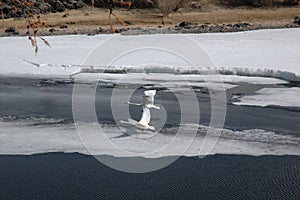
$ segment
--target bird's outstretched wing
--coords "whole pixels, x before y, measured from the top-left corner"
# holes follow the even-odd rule
[[[136,121],[132,119],[128,119],[128,121],[126,122],[121,120],[120,123],[130,124],[142,129],[149,129],[155,131],[155,129],[154,127],[149,125],[149,124],[151,120],[151,116],[150,109],[152,108],[156,109],[160,109],[160,107],[155,105],[154,104],[154,97],[156,94],[156,90],[147,90],[149,91],[145,91],[144,94],[143,98],[144,102],[141,104],[128,102],[128,104],[133,105],[139,106],[143,106],[143,111],[142,116],[139,122]]]
[[[127,102],[129,105],[142,106],[144,104],[142,103],[137,103]]]

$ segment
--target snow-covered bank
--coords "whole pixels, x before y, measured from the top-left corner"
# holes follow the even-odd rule
[[[240,69],[244,68],[249,69],[245,71],[253,71],[257,70],[257,72],[267,70],[267,69],[276,71],[277,70],[295,73],[298,77],[300,74],[300,56],[299,58],[300,42],[299,37],[300,29],[278,29],[274,30],[262,30],[236,33],[214,34],[205,34],[201,37],[195,36],[195,40],[197,40],[207,52],[217,67],[232,68],[236,67]]]
[[[220,72],[224,74],[234,74],[250,76],[264,76],[280,78],[295,81],[299,80],[300,72],[300,59],[299,55],[300,45],[299,37],[300,33],[300,29],[282,29],[278,30],[264,30],[234,33],[215,33],[192,35],[194,34],[180,35],[140,35],[136,36],[106,35],[86,36],[82,35],[58,36],[47,37],[52,46],[51,49],[40,43],[40,51],[36,57],[30,43],[26,37],[0,38],[0,74],[62,74],[69,75],[81,71],[83,67],[85,72],[97,72],[97,67],[101,67],[105,69],[112,69],[107,66],[108,61],[116,58],[107,56],[105,60],[101,60],[92,68],[85,65],[85,61],[91,51],[103,42],[103,53],[113,56],[113,52],[119,52],[131,45],[139,44],[144,47],[155,47],[157,44],[162,45],[167,49],[181,42],[184,36],[196,43],[196,45],[187,44],[180,47],[185,54],[196,54],[200,47],[205,51],[215,66],[202,66],[197,68],[201,71],[212,71],[216,68]],[[192,73],[195,69],[183,68],[183,63],[175,59],[173,55],[166,56],[155,53],[147,56],[149,63],[142,64],[148,64],[148,68],[161,68],[153,63],[149,65],[153,59],[156,63],[163,64],[162,70],[165,71],[171,69],[185,73]],[[140,69],[143,54],[136,53],[134,59],[125,57],[118,60],[114,65],[130,71]]]
[[[39,153],[58,152],[63,152],[67,153],[74,152],[96,155],[112,155],[118,157],[145,157],[156,158],[168,156],[200,156],[202,152],[206,152],[206,148],[201,150],[204,142],[213,146],[207,146],[208,150],[213,147],[208,154],[233,154],[262,155],[299,155],[300,143],[300,139],[296,137],[288,135],[282,135],[271,132],[260,130],[253,130],[239,131],[223,130],[220,139],[215,138],[214,133],[218,134],[218,130],[212,130],[210,137],[203,137],[209,127],[198,125],[183,125],[185,134],[180,136],[175,135],[177,130],[175,127],[163,130],[164,134],[160,133],[153,136],[148,134],[131,135],[125,135],[117,126],[101,125],[103,132],[111,143],[109,146],[106,141],[95,140],[95,135],[91,130],[99,124],[83,123],[79,125],[85,128],[84,142],[88,140],[91,143],[83,145],[75,128],[74,124],[60,124],[61,120],[47,119],[37,119],[33,118],[28,120],[20,121],[8,118],[8,119],[0,121],[0,154],[5,155],[26,155]],[[198,127],[198,137],[194,138],[188,134],[195,128],[194,126]],[[176,137],[180,137],[176,145],[168,146]],[[184,153],[179,149],[187,148]]]

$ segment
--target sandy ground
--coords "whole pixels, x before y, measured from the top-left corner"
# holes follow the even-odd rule
[[[165,26],[167,28],[173,28],[181,22],[185,21],[187,22],[201,24],[221,24],[246,22],[263,27],[284,27],[288,25],[292,25],[294,20],[294,16],[300,15],[300,6],[295,7],[286,7],[280,8],[260,9],[262,8],[252,9],[240,8],[232,9],[218,8],[203,12],[195,9],[181,10],[179,12],[171,14]],[[55,28],[56,34],[81,33],[87,33],[100,29],[100,27],[105,30],[110,28],[109,20],[108,17],[109,13],[108,9],[90,8],[87,7],[80,10],[71,10],[61,13],[53,13],[40,16],[45,25],[46,26],[39,31],[44,35],[51,34],[48,29]],[[114,13],[124,22],[130,22],[123,26],[115,23],[115,29],[128,29],[142,27],[155,27],[162,26],[162,16],[158,10],[152,9],[145,10],[135,9],[128,11],[123,8],[115,8]],[[27,32],[25,19],[8,19],[1,22],[0,35],[4,36],[8,34],[4,30],[8,27],[14,26],[21,36]],[[59,28],[61,24],[65,24],[69,27],[65,29]]]

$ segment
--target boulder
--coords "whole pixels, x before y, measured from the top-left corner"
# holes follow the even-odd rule
[[[85,4],[84,3],[82,0],[80,0],[76,2],[75,7],[77,9],[84,7]]]
[[[295,16],[294,19],[294,23],[298,24],[299,26],[300,24],[300,16]]]
[[[128,25],[133,25],[133,23],[129,21],[125,21],[125,24]]]
[[[48,2],[51,4],[52,8],[52,12],[64,12],[65,11],[65,7],[64,4],[57,0],[58,1]]]
[[[25,6],[23,4],[24,0],[3,0],[0,2],[2,9],[5,18],[14,18],[25,17],[25,10],[30,12],[31,13],[36,15],[41,13],[45,14],[51,12],[55,13],[56,12],[64,12],[67,8],[70,9],[79,9],[85,6],[85,3],[82,1],[89,1],[87,0],[25,0],[25,2],[32,2],[35,4],[33,5],[29,4]],[[106,1],[107,0],[103,0],[103,2]]]
[[[15,10],[10,10],[5,16],[5,18],[17,18],[18,16],[17,12],[13,11]]]
[[[60,27],[61,29],[65,29],[69,27],[68,26],[67,24],[61,24]]]
[[[39,6],[40,12],[44,14],[50,12],[51,12],[51,5],[47,3],[41,3]]]
[[[71,9],[75,9],[75,7],[76,9],[75,4],[71,3],[63,5],[66,7],[64,8]]]
[[[181,22],[179,25],[179,27],[188,27],[189,25],[189,23],[187,22]]]
[[[58,30],[55,29],[53,28],[50,28],[49,31],[51,33],[53,33]]]
[[[4,31],[7,33],[12,33],[16,32],[16,31],[15,27],[9,27]]]
[[[190,1],[189,3],[189,7],[193,8],[194,9],[201,9],[202,7],[202,3],[198,1]]]

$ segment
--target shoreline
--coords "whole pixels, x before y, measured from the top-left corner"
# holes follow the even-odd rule
[[[275,26],[270,25],[252,24],[248,23],[220,24],[195,24],[186,22],[186,26],[181,26],[177,25],[170,27],[157,26],[149,27],[143,27],[125,28],[117,29],[115,34],[120,34],[125,36],[132,35],[143,35],[166,34],[194,34],[217,33],[223,33],[244,32],[260,30],[285,29],[294,29],[300,28],[300,25],[294,24],[277,25]],[[105,29],[99,28],[101,29],[95,29],[94,27],[90,27],[82,30],[78,29],[72,30],[60,29],[62,30],[57,30],[51,33],[47,32],[46,29],[41,31],[39,36],[53,36],[76,35],[86,35],[91,36],[98,35],[111,34],[109,28]],[[16,34],[14,33],[6,33],[0,32],[0,37],[25,37],[29,34],[21,33]]]
[[[288,7],[254,8],[245,8],[241,7],[231,8],[215,5],[217,7],[207,8],[203,10],[186,8],[171,14],[170,18],[166,19],[165,24],[162,24],[162,15],[158,9],[135,9],[129,10],[122,8],[115,8],[114,13],[125,25],[119,25],[114,19],[113,24],[115,31],[125,35],[138,34],[155,34],[178,33],[201,33],[224,32],[232,32],[264,29],[293,28],[300,27],[300,23],[293,18],[299,15],[300,6]],[[104,8],[95,8],[86,7],[76,10],[66,10],[62,12],[43,14],[39,15],[41,20],[45,25],[37,30],[40,36],[45,36],[58,35],[81,34],[87,34],[91,35],[98,34],[110,34],[109,10]],[[21,18],[11,19],[4,19],[0,25],[0,37],[17,35],[22,36],[26,36],[27,29],[25,19]],[[5,30],[10,27],[14,27],[9,34]]]

